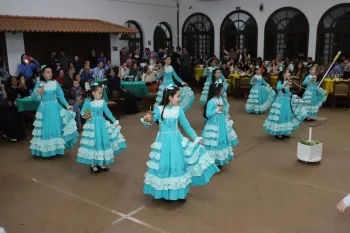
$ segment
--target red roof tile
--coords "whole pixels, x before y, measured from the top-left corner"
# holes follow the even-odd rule
[[[129,28],[116,24],[110,23],[105,21],[94,19],[65,18],[38,17],[28,16],[20,16],[0,15],[0,32],[50,32],[73,33],[137,33],[138,31],[134,29]]]

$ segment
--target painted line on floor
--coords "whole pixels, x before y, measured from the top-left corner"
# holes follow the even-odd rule
[[[120,222],[129,217],[145,208],[146,205],[144,205],[140,207],[129,213],[113,222],[112,221],[112,225],[114,225]]]
[[[145,222],[135,218],[131,217],[133,215],[142,210],[146,207],[147,204],[136,209],[128,214],[124,214],[112,209],[110,209],[97,203],[91,201],[82,197],[81,197],[69,192],[67,192],[52,185],[47,184],[34,178],[30,178],[30,180],[43,186],[58,192],[65,195],[84,202],[113,214],[122,217],[112,223],[112,226],[126,219],[127,219],[136,223],[160,233],[170,233],[166,231],[151,225]]]
[[[275,176],[259,173],[254,172],[247,170],[240,170],[244,172],[253,174],[259,176],[272,179],[278,180],[290,183],[299,185],[306,186],[310,187],[327,191],[332,192],[343,194],[347,195],[350,192],[347,192],[339,190],[332,189],[324,187],[317,185],[306,183],[295,181],[290,180],[282,178]]]
[[[45,187],[49,188],[67,196],[69,196],[75,199],[82,201],[98,208],[119,216],[123,217],[127,215],[124,214],[119,212],[96,203],[81,197],[69,192],[67,192],[56,187],[45,183],[34,178],[30,178],[33,182],[37,183]]]

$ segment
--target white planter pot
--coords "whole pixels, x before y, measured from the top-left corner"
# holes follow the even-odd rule
[[[298,141],[297,150],[297,156],[299,160],[306,162],[317,162],[321,161],[322,157],[322,151],[323,145],[322,143],[314,145],[315,146],[310,146],[302,144],[299,142]]]

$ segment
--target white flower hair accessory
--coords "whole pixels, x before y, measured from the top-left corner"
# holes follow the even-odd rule
[[[92,86],[96,86],[100,85],[96,82],[92,84],[90,85]]]
[[[219,79],[215,81],[215,84],[217,88],[218,86],[218,85],[223,83],[222,79]]]

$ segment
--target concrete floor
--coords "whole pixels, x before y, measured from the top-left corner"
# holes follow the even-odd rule
[[[100,174],[91,174],[88,167],[75,162],[78,144],[64,156],[50,159],[32,158],[28,149],[30,138],[17,144],[0,141],[0,224],[9,233],[152,233],[156,232],[191,233],[229,232],[246,233],[348,233],[350,229],[350,211],[343,216],[335,210],[335,204],[349,192],[350,162],[350,111],[322,109],[320,116],[330,117],[328,122],[314,130],[314,138],[324,142],[324,157],[320,165],[306,165],[296,160],[296,144],[299,138],[308,136],[307,127],[303,126],[288,140],[281,141],[264,133],[262,125],[266,116],[247,115],[244,111],[244,101],[230,98],[231,113],[240,142],[235,149],[236,159],[220,173],[214,176],[210,184],[204,187],[193,187],[185,205],[162,203],[142,194],[143,179],[151,143],[156,138],[157,126],[146,129],[139,123],[139,119],[143,114],[121,117],[122,132],[127,139],[128,149],[116,157],[116,163],[110,166],[111,172]],[[196,96],[196,103],[186,114],[197,133],[201,133],[203,126],[198,96]]]

